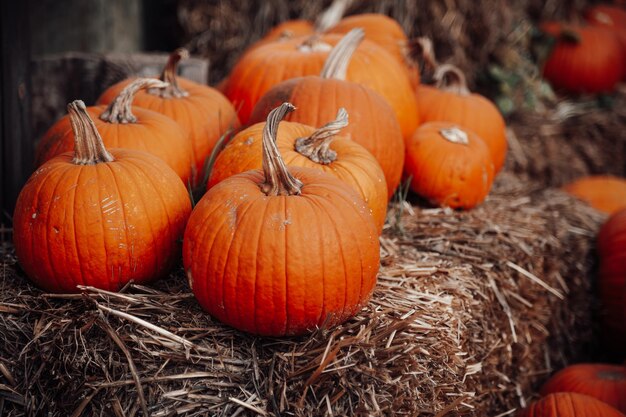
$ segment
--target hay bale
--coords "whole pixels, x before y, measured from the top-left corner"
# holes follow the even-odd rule
[[[42,414],[54,416],[81,415],[136,415],[141,409],[153,416],[238,415],[386,415],[395,414],[418,415],[496,415],[524,405],[536,386],[554,369],[583,356],[592,343],[590,272],[593,262],[590,254],[602,215],[560,192],[540,189],[506,174],[499,177],[494,192],[482,206],[469,212],[422,208],[404,201],[393,206],[381,243],[382,267],[373,299],[358,316],[333,330],[319,331],[307,337],[275,339],[249,336],[217,323],[199,309],[180,271],[151,287],[130,285],[121,295],[87,288],[83,295],[46,295],[28,284],[17,267],[9,244],[3,244],[0,289],[0,332],[5,340],[0,346],[0,409],[10,416]]]
[[[554,109],[540,113],[520,113],[511,118],[509,139],[510,149],[507,168],[521,177],[539,182],[546,186],[559,187],[581,176],[596,174],[610,174],[626,177],[626,135],[624,131],[626,124],[626,86],[609,98],[611,102],[603,105],[596,100],[561,101]]]

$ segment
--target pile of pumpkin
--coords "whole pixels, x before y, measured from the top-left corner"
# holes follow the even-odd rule
[[[260,335],[294,335],[343,322],[360,310],[373,291],[379,266],[379,236],[383,229],[388,201],[404,177],[414,191],[433,205],[470,209],[485,200],[495,176],[504,163],[507,146],[504,120],[492,102],[468,90],[462,72],[450,65],[435,66],[436,87],[421,85],[418,67],[407,58],[407,37],[397,22],[380,14],[349,16],[324,32],[303,21],[285,22],[247,50],[218,90],[177,77],[176,66],[187,52],[175,50],[158,79],[128,79],[109,88],[92,108],[77,100],[68,105],[68,115],[51,127],[39,144],[36,159],[39,166],[21,192],[14,214],[14,240],[17,257],[26,274],[40,287],[54,292],[74,292],[86,285],[117,291],[131,282],[142,283],[165,276],[179,262],[182,238],[183,262],[190,286],[202,307],[219,320],[241,330]],[[190,196],[207,191],[193,209]]]

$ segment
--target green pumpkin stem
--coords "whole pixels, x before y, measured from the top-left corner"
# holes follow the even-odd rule
[[[329,164],[336,160],[338,154],[329,147],[331,143],[340,130],[348,125],[348,113],[344,108],[340,108],[336,116],[336,119],[319,128],[308,137],[296,139],[295,148],[297,152],[307,157],[314,162],[322,164]]]
[[[74,136],[75,148],[72,163],[79,165],[92,165],[103,162],[110,162],[114,161],[113,156],[105,148],[101,137],[93,121],[87,112],[84,102],[80,100],[75,100],[67,105],[67,107],[70,121]]]
[[[268,196],[287,195],[299,195],[303,184],[289,173],[276,145],[276,140],[279,123],[290,112],[294,111],[295,107],[289,103],[283,103],[269,113],[262,135],[263,151],[263,170],[265,178],[264,182],[260,186],[261,190]]]
[[[189,58],[189,53],[187,49],[183,48],[179,48],[171,53],[160,77],[160,80],[170,84],[167,88],[152,89],[148,90],[149,93],[164,98],[179,98],[186,97],[190,94],[179,86],[178,87],[177,78],[177,72],[178,64],[180,60]]]
[[[136,123],[137,119],[132,112],[132,103],[137,92],[143,89],[154,88],[162,89],[167,88],[169,84],[158,79],[146,78],[139,78],[128,85],[121,91],[109,105],[105,111],[100,115],[100,119],[109,123],[120,123],[124,124],[129,123]]]
[[[443,64],[438,66],[435,70],[433,78],[436,80],[436,88],[464,96],[470,95],[471,93],[467,86],[467,82],[464,73],[456,66],[449,64]]]
[[[365,34],[364,30],[360,28],[355,28],[346,34],[335,46],[331,51],[326,60],[320,75],[320,78],[344,80],[346,79],[347,71],[350,61],[354,53],[364,38]]]

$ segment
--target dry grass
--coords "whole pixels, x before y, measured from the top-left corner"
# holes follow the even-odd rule
[[[17,268],[9,244],[3,245],[2,278],[0,282],[0,331],[5,341],[0,347],[0,414],[9,416],[46,415],[54,416],[105,415],[125,416],[271,415],[494,415],[508,412],[525,404],[537,383],[556,367],[582,356],[591,346],[590,272],[593,262],[590,252],[601,215],[555,190],[542,191],[505,173],[486,203],[469,213],[425,208],[405,202],[393,206],[390,219],[400,218],[401,224],[388,224],[381,240],[382,262],[378,285],[371,302],[357,317],[330,331],[323,329],[307,337],[286,339],[255,338],[219,324],[199,309],[180,272],[150,287],[130,285],[120,295],[87,288],[79,295],[49,295],[29,285]]]

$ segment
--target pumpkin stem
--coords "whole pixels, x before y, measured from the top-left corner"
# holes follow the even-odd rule
[[[262,135],[263,151],[263,169],[265,178],[264,182],[260,185],[261,190],[268,196],[287,195],[299,195],[303,184],[289,173],[276,145],[276,140],[279,123],[287,114],[295,110],[295,106],[289,103],[283,103],[269,113]]]
[[[330,122],[319,128],[308,137],[296,139],[295,148],[297,152],[307,157],[314,162],[322,164],[329,164],[336,160],[337,153],[330,149],[330,145],[339,131],[348,125],[348,114],[345,108],[340,108],[336,116],[335,120]]]
[[[187,49],[183,48],[179,48],[171,53],[167,62],[159,79],[170,84],[167,88],[149,89],[148,93],[159,96],[162,98],[178,98],[185,97],[189,95],[187,91],[178,86],[177,81],[177,68],[180,60],[189,58],[189,53]]]
[[[353,54],[356,50],[364,38],[365,34],[364,30],[360,28],[355,28],[346,34],[335,46],[331,51],[326,60],[320,75],[322,78],[329,79],[333,78],[341,80],[346,80],[347,70],[348,66]]]
[[[437,67],[433,77],[436,81],[436,87],[444,91],[455,93],[459,95],[466,96],[471,94],[470,90],[468,89],[466,79],[462,71],[456,66],[449,64],[442,64]]]
[[[297,46],[298,51],[303,52],[324,52],[332,50],[332,46],[324,42],[320,39],[320,35],[316,33],[306,38],[301,44]]]
[[[419,60],[423,61],[425,68],[427,68],[431,71],[435,71],[439,65],[436,59],[433,43],[431,39],[427,37],[420,37],[409,40],[406,46],[405,56],[411,65],[419,66]]]
[[[443,138],[451,142],[456,144],[469,145],[469,139],[467,133],[457,127],[452,127],[448,128],[442,128],[439,132]]]
[[[154,88],[167,88],[169,84],[160,80],[149,78],[139,78],[128,85],[121,91],[109,105],[105,111],[100,115],[100,119],[109,123],[136,123],[137,119],[132,112],[132,103],[137,92],[143,89]]]
[[[72,162],[77,165],[92,165],[103,162],[110,162],[115,161],[113,157],[105,148],[101,137],[93,121],[88,114],[83,100],[76,100],[68,104],[67,108],[74,137],[75,146],[74,155]]]
[[[328,8],[320,14],[316,20],[315,27],[317,32],[324,32],[329,29],[336,25],[341,19],[352,2],[352,0],[334,0]]]

